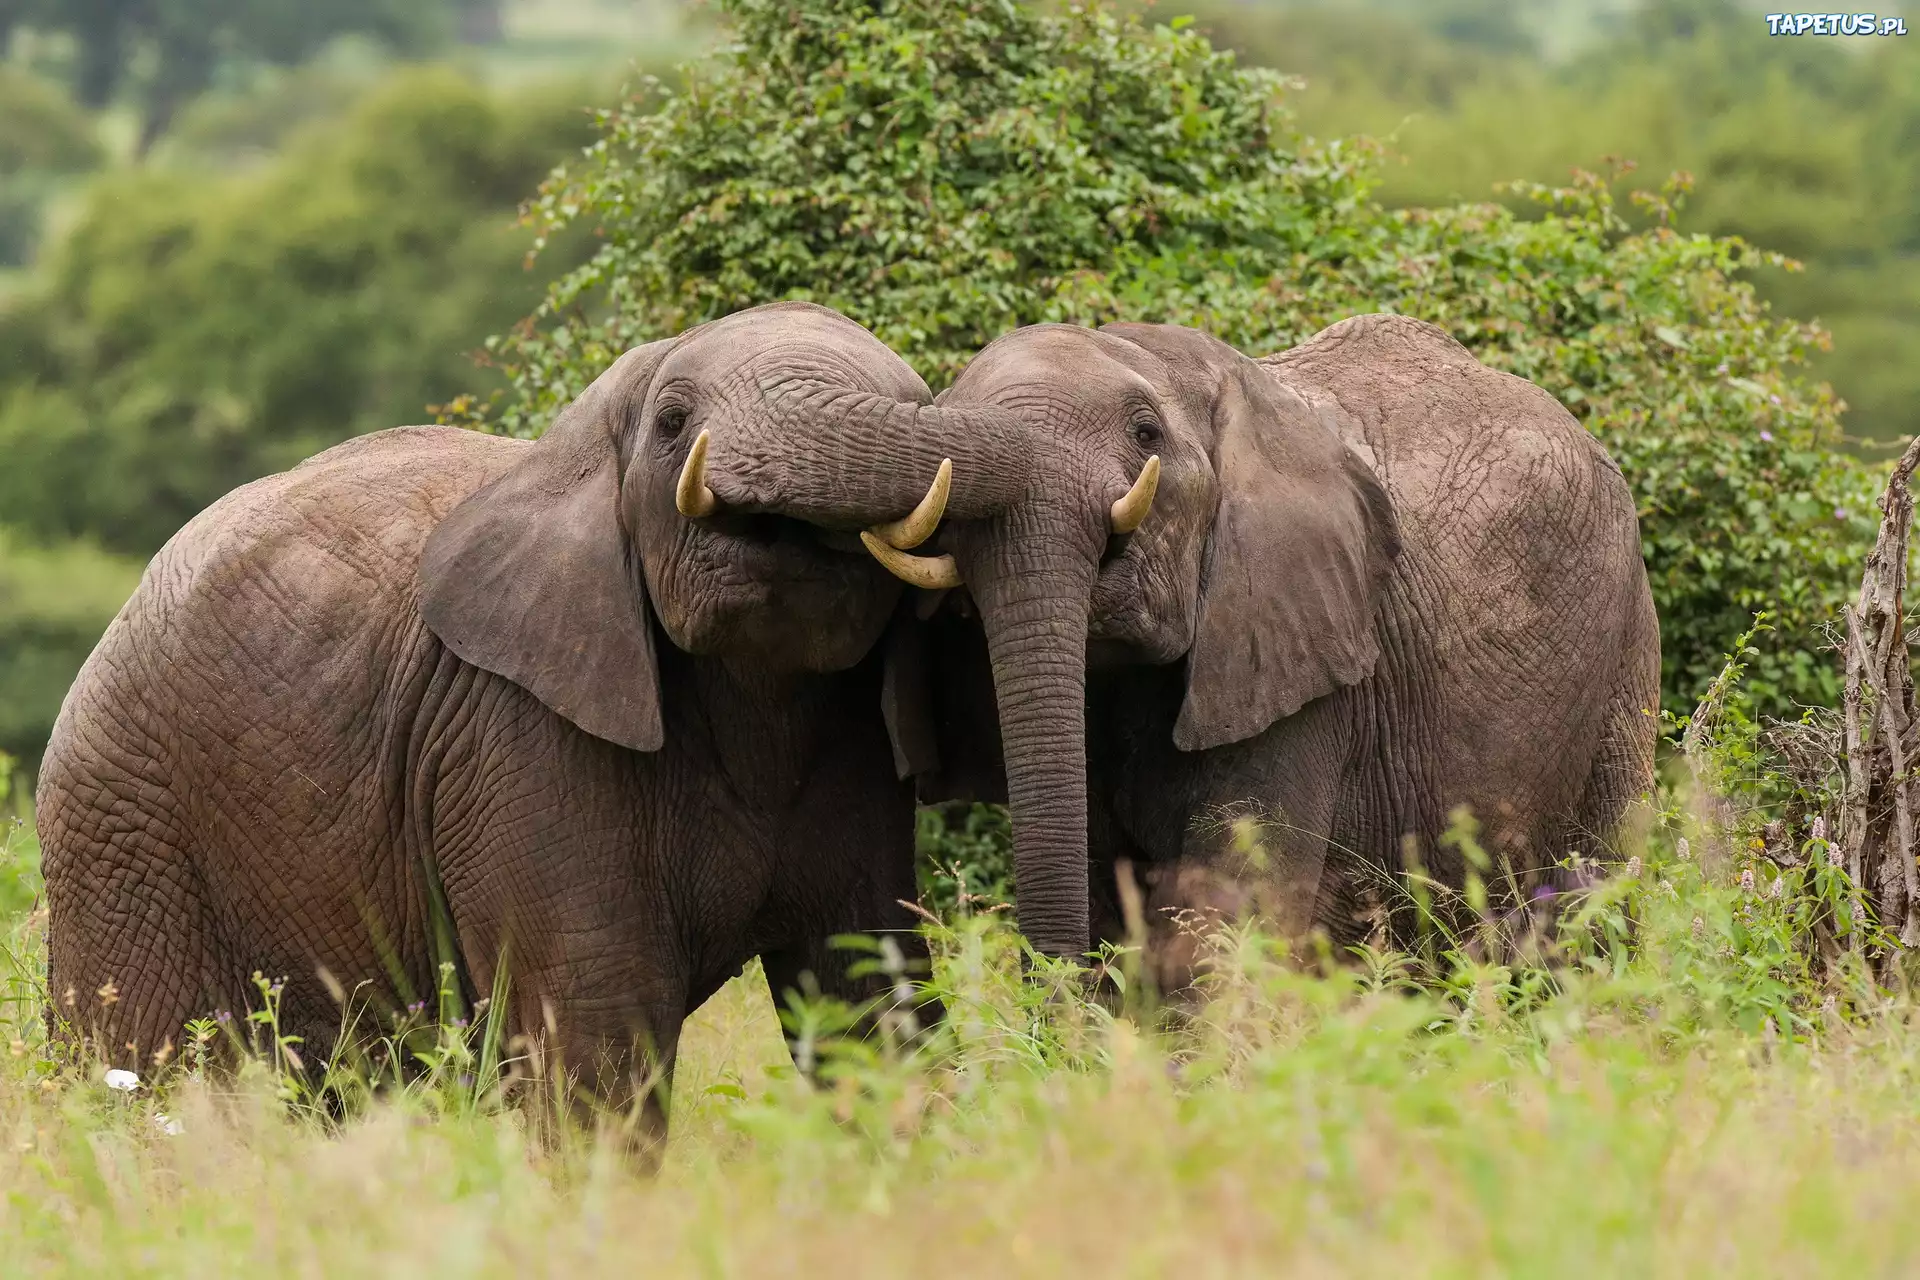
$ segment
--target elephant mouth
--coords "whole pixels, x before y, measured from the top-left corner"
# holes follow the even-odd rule
[[[698,536],[713,548],[719,559],[739,567],[751,578],[770,581],[847,583],[850,579],[884,578],[885,573],[868,554],[855,533],[825,528],[796,518],[769,513],[729,512],[702,520]]]
[[[773,513],[726,513],[709,518],[708,527],[718,535],[763,548],[788,547],[810,551],[820,550],[865,560],[868,554],[856,533],[827,528],[794,518]]]

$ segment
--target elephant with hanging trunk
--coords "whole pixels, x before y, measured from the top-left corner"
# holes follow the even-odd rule
[[[1338,942],[1366,935],[1385,916],[1404,926],[1392,886],[1411,858],[1456,887],[1466,874],[1459,841],[1443,841],[1454,806],[1467,805],[1480,823],[1495,886],[1528,898],[1557,887],[1567,853],[1598,856],[1651,779],[1659,664],[1658,636],[1630,491],[1601,445],[1540,387],[1485,367],[1438,328],[1403,317],[1370,314],[1334,325],[1300,347],[1257,361],[1194,329],[1138,324],[1023,328],[983,349],[937,404],[969,426],[996,410],[1020,423],[992,430],[1028,451],[1001,464],[1026,482],[1021,496],[978,502],[963,480],[992,473],[976,463],[954,485],[954,500],[997,509],[943,527],[938,545],[911,553],[869,536],[874,555],[917,586],[965,589],[979,609],[999,720],[945,716],[945,771],[1003,772],[1013,815],[1020,926],[1040,949],[1063,955],[1124,934],[1121,861],[1136,874],[1160,982],[1175,989],[1191,980],[1197,944],[1182,920],[1260,910],[1292,934],[1321,926]],[[1237,850],[1228,818],[1258,816],[1262,847]]]
[[[856,534],[911,548],[933,532],[957,471],[1005,453],[1003,414],[935,410],[922,380],[863,328],[822,307],[788,304],[752,309],[625,353],[533,443],[420,426],[360,438],[229,494],[182,529],[157,556],[70,690],[44,761],[37,801],[48,901],[52,1021],[124,1066],[143,1067],[179,1044],[187,1019],[259,1004],[249,975],[283,978],[279,1025],[315,1057],[335,1039],[342,989],[392,1007],[433,996],[448,949],[470,1006],[507,973],[510,1007],[491,1011],[617,1105],[669,1066],[682,1019],[755,955],[777,996],[812,975],[828,993],[867,995],[828,942],[842,932],[892,931],[909,959],[925,955],[904,900],[914,898],[912,740],[927,673],[900,583],[869,557]],[[953,500],[954,516],[979,518],[1011,502],[1014,482],[981,475]]]

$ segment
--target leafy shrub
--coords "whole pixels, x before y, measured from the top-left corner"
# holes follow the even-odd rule
[[[139,581],[140,562],[106,554],[82,542],[45,547],[30,545],[0,528],[0,753],[12,753],[31,770],[35,768],[69,684],[102,633]]]
[[[27,262],[38,242],[43,205],[68,176],[96,166],[102,154],[87,115],[47,83],[21,69],[0,63],[0,268]]]
[[[916,832],[916,862],[920,905],[944,918],[997,910],[1013,900],[1013,864],[1010,822],[1004,806],[956,803],[920,809]]]
[[[1199,325],[1254,353],[1291,345],[1346,315],[1392,309],[1441,323],[1492,365],[1533,379],[1561,398],[1615,453],[1639,496],[1646,555],[1664,627],[1668,702],[1689,706],[1756,608],[1772,609],[1778,628],[1754,665],[1750,691],[1771,708],[1832,698],[1831,666],[1808,652],[1810,634],[1834,616],[1866,523],[1870,476],[1836,449],[1838,403],[1798,371],[1824,334],[1772,316],[1737,273],[1778,259],[1733,240],[1680,235],[1667,224],[1686,181],[1651,199],[1654,226],[1634,234],[1614,210],[1606,181],[1584,174],[1566,191],[1533,190],[1546,215],[1531,222],[1496,204],[1388,211],[1371,199],[1375,152],[1363,142],[1314,142],[1291,127],[1275,73],[1243,68],[1178,21],[1155,27],[1088,5],[1053,13],[981,0],[726,0],[737,40],[657,104],[626,102],[600,113],[601,141],[545,185],[529,211],[543,238],[585,222],[605,237],[594,259],[560,279],[524,324],[487,344],[511,391],[493,402],[461,401],[448,418],[531,435],[623,348],[756,303],[798,297],[836,307],[874,330],[939,387],[981,346],[1013,325],[1044,321],[1158,320]]]
[[[84,535],[114,551],[147,554],[221,493],[355,434],[422,420],[427,402],[447,398],[473,375],[463,351],[537,301],[541,281],[522,268],[528,237],[511,224],[514,204],[569,146],[588,137],[585,112],[561,100],[499,100],[448,71],[425,69],[399,74],[344,119],[308,130],[273,164],[233,178],[143,168],[97,182],[71,231],[44,255],[37,280],[0,309],[0,506],[7,522],[45,540]]]

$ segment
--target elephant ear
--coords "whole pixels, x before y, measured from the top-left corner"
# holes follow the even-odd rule
[[[639,402],[671,339],[629,350],[574,401],[510,471],[462,501],[428,537],[420,566],[421,612],[429,628],[459,658],[522,686],[549,708],[591,735],[637,750],[656,751],[663,741],[658,670],[642,571],[620,517],[621,463],[620,436],[629,404]]]
[[[1185,699],[1174,730],[1176,747],[1196,751],[1252,737],[1309,702],[1369,675],[1380,651],[1373,624],[1377,605],[1399,549],[1398,529],[1389,498],[1371,469],[1322,422],[1299,395],[1236,351],[1226,358],[1213,400],[1214,464],[1220,497],[1203,562]]]

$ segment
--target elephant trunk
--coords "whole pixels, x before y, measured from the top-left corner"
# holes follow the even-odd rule
[[[1085,711],[1086,634],[1103,528],[1083,539],[1035,535],[1030,525],[1055,523],[1029,505],[989,524],[984,537],[962,537],[956,556],[981,617],[988,644],[995,685],[1013,829],[1017,906],[1021,929],[1036,952],[1077,959],[1089,949]]]
[[[721,509],[776,513],[825,527],[853,530],[900,518],[924,502],[944,460],[952,459],[950,490],[944,496],[945,519],[990,517],[1015,503],[1026,491],[1026,429],[1008,413],[990,406],[942,407],[807,381],[768,390],[765,399],[778,435],[743,448],[718,440],[706,480]]]

